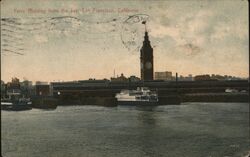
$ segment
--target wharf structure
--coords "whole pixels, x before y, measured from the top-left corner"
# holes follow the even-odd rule
[[[61,104],[67,104],[92,105],[93,103],[97,105],[109,105],[115,103],[115,95],[123,89],[134,89],[145,86],[158,91],[159,99],[160,104],[164,105],[171,104],[178,104],[182,102],[198,101],[199,102],[249,102],[249,91],[248,87],[249,83],[247,80],[223,81],[177,81],[179,82],[171,81],[140,81],[134,82],[126,81],[120,82],[116,81],[114,82],[107,80],[85,80],[87,81],[63,82],[52,82],[51,85],[53,93],[53,96],[59,99]],[[225,93],[225,89],[235,89],[240,92],[232,93]]]

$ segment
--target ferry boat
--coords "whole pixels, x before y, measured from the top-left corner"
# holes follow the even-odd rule
[[[145,87],[139,87],[135,90],[121,90],[121,92],[116,94],[116,98],[118,103],[118,105],[140,105],[144,106],[151,105],[157,105],[158,103],[158,95],[156,91],[151,91],[149,88]]]

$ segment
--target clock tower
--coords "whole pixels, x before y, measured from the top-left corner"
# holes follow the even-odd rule
[[[154,74],[153,65],[153,49],[150,44],[150,42],[148,37],[148,33],[146,30],[145,33],[142,49],[141,47],[140,53],[141,73],[141,80],[153,80],[153,72]]]

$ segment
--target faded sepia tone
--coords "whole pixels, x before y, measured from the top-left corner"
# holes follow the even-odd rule
[[[250,155],[249,114],[249,37],[248,2],[244,0],[144,0],[37,0],[1,0],[1,156],[8,157],[143,157],[246,157]]]

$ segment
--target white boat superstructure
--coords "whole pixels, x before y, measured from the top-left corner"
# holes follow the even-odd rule
[[[118,104],[124,103],[129,104],[135,104],[133,103],[140,104],[146,104],[151,103],[153,104],[158,102],[158,96],[156,91],[151,91],[149,88],[145,87],[139,87],[135,90],[122,90],[120,93],[116,94],[116,99],[117,97]]]

